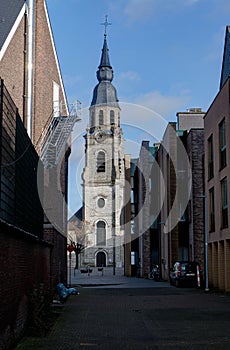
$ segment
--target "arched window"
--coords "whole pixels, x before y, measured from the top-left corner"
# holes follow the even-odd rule
[[[106,243],[106,226],[104,221],[98,221],[97,224],[96,229],[97,227],[96,236],[96,244],[99,245],[105,245]]]
[[[91,113],[91,124],[94,128],[95,124],[95,113],[93,110]]]
[[[99,125],[103,125],[104,123],[103,110],[100,110],[99,113]]]
[[[105,172],[105,153],[102,151],[100,151],[97,156],[97,172]]]
[[[113,110],[111,110],[110,113],[110,124],[113,125],[115,124],[115,115]]]

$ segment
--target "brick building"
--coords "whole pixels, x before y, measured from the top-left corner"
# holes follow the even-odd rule
[[[1,284],[1,298],[2,302],[0,307],[1,323],[0,332],[1,348],[11,345],[23,332],[31,312],[31,297],[37,291],[43,295],[50,297],[59,281],[66,282],[66,235],[68,160],[71,148],[65,143],[59,150],[59,158],[54,161],[52,165],[44,167],[43,163],[39,160],[39,155],[45,159],[44,150],[45,141],[50,140],[48,133],[53,129],[58,130],[64,116],[69,115],[65,92],[45,0],[2,0],[0,4],[1,21],[0,26],[0,66],[1,88],[0,111],[0,139],[1,147],[0,156],[1,166],[0,189],[1,202],[0,221],[0,238],[2,250],[0,266]]]
[[[205,167],[205,183],[208,211],[208,229],[209,233],[208,248],[209,285],[230,292],[230,232],[229,228],[230,222],[230,212],[228,207],[230,202],[230,142],[230,63],[229,59],[230,47],[230,29],[229,25],[226,29],[225,44],[221,77],[220,84],[220,90],[208,110],[204,120]]]
[[[176,260],[183,260],[198,261],[204,269],[204,217],[203,202],[204,188],[203,171],[204,143],[203,118],[205,114],[201,109],[196,108],[192,108],[186,112],[177,112],[177,123],[173,122],[169,123],[164,134],[163,139],[160,145],[157,158],[162,174],[160,182],[160,198],[161,202],[158,206],[161,208],[159,217],[161,268],[163,278],[168,280],[170,268]]]
[[[158,166],[156,167],[156,162],[157,146],[150,146],[148,141],[142,141],[138,160],[131,160],[131,219],[131,259],[132,275],[143,277],[147,276],[154,264],[159,264],[159,243],[157,226],[158,210],[158,177]]]

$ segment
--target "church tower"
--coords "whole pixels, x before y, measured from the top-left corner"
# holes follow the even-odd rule
[[[89,110],[89,122],[85,136],[85,167],[83,171],[84,228],[86,249],[84,251],[83,264],[87,265],[100,267],[111,266],[115,275],[115,267],[124,267],[124,237],[123,216],[125,180],[124,153],[124,142],[122,130],[120,126],[120,108],[118,102],[117,93],[115,88],[112,84],[113,76],[112,66],[110,64],[107,42],[107,37],[105,32],[100,64],[98,68],[97,75],[98,83],[94,89],[92,101]]]

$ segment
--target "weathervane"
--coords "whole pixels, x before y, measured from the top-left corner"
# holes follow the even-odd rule
[[[105,15],[105,22],[100,24],[103,25],[104,25],[105,29],[104,35],[106,35],[106,31],[108,26],[112,24],[108,22],[108,15]]]

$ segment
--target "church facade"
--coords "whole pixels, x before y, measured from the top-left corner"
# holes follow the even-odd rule
[[[118,103],[117,93],[115,88],[112,84],[113,76],[113,71],[110,63],[108,50],[106,33],[105,32],[101,59],[97,74],[98,83],[94,89],[92,101],[89,110],[89,124],[85,136],[85,166],[83,170],[83,192],[84,224],[85,244],[86,248],[83,255],[83,264],[93,266],[103,267],[107,266],[120,267],[124,267],[124,217],[123,217],[125,183],[124,144],[122,129],[120,125],[120,114],[121,110]]]

